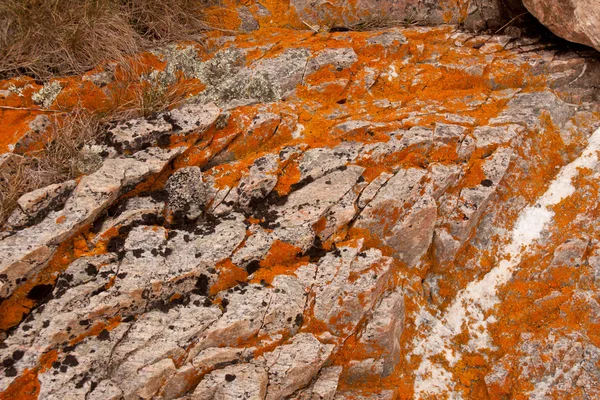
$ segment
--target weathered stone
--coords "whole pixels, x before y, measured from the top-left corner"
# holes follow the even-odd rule
[[[414,266],[425,253],[431,244],[437,213],[436,201],[430,195],[423,181],[427,171],[419,169],[412,168],[401,170],[387,181],[361,213],[356,223],[359,228],[368,229],[394,250],[398,257],[409,266]]]
[[[268,377],[267,372],[264,368],[250,364],[242,364],[227,367],[215,371],[210,374],[203,380],[190,397],[190,400],[215,400],[219,399],[228,400],[264,400],[267,392]]]
[[[365,314],[369,312],[390,284],[392,263],[391,258],[382,256],[381,251],[374,249],[367,249],[363,251],[362,240],[346,244],[338,246],[339,255],[329,253],[321,259],[312,285],[311,296],[314,302],[313,311],[315,317],[326,324],[330,332],[341,337],[345,337],[353,333]]]
[[[188,167],[179,170],[174,173],[165,184],[165,189],[168,194],[168,208],[171,213],[176,214],[183,215],[190,219],[196,219],[201,215],[206,204],[206,191],[204,185],[202,173],[199,167]]]
[[[173,134],[178,135],[186,135],[192,132],[196,132],[201,133],[211,126],[217,119],[220,114],[220,109],[213,104],[203,105],[198,105],[192,104],[158,115],[152,119],[140,119],[132,120],[119,124],[109,131],[110,140],[116,148],[130,151],[134,151],[149,146],[160,144],[163,138],[167,139],[166,145],[169,144],[168,137]]]
[[[573,42],[584,44],[595,48],[600,51],[600,27],[598,23],[600,19],[600,11],[594,1],[588,0],[562,0],[549,3],[542,2],[538,0],[524,0],[523,3],[527,8],[536,18],[556,35]]]
[[[9,218],[7,222],[8,226],[12,228],[20,228],[32,224],[37,220],[45,217],[49,212],[62,207],[77,184],[74,180],[70,180],[63,183],[50,185],[46,187],[39,189],[21,196],[17,202],[19,208],[14,211]]]
[[[91,175],[82,178],[61,211],[51,213],[39,224],[21,231],[0,241],[0,252],[6,256],[0,261],[0,273],[5,277],[0,280],[0,297],[7,297],[16,288],[16,280],[29,275],[43,267],[53,253],[56,246],[82,226],[90,222],[115,200],[122,189],[139,182],[150,174],[160,172],[169,161],[181,152],[183,148],[176,148],[171,150],[151,149],[137,153],[131,158],[107,159],[100,170]]]
[[[382,363],[382,369],[380,375],[384,377],[391,375],[395,367],[400,360],[400,341],[404,328],[405,309],[404,306],[404,292],[400,289],[396,289],[395,291],[384,297],[375,309],[366,326],[360,335],[359,343],[364,349],[364,355]],[[368,379],[368,374],[361,373],[358,377],[354,374],[354,379],[359,380],[364,379]]]
[[[333,399],[555,397],[596,398],[595,330],[600,322],[600,269],[597,221],[598,142],[597,62],[590,53],[568,50],[540,38],[462,32],[454,26],[383,28],[390,21],[366,10],[393,8],[392,16],[430,20],[460,18],[466,26],[495,30],[505,23],[493,0],[467,4],[368,2],[277,3],[271,2],[237,4],[224,0],[224,8],[208,7],[206,15],[227,25],[228,31],[207,35],[204,45],[171,45],[147,55],[165,63],[158,70],[147,64],[143,79],[155,79],[165,88],[183,78],[198,91],[193,104],[139,122],[139,130],[117,152],[108,139],[81,147],[100,169],[83,175],[63,205],[52,207],[25,229],[0,232],[0,280],[9,286],[0,305],[0,395],[12,400],[31,389],[45,399]],[[33,80],[17,78],[0,85],[0,102],[8,119],[6,148],[18,140],[28,124],[11,124],[38,111],[11,110],[14,104],[29,108],[30,94],[41,89]],[[60,78],[70,94],[90,98],[90,88],[114,95],[112,82],[101,89],[76,77]],[[1,156],[10,169],[30,156]],[[227,108],[226,114],[210,122],[219,112],[211,100]],[[167,149],[174,143],[185,143],[188,151]],[[158,120],[164,131],[144,130]],[[241,28],[255,33],[224,36]],[[293,11],[302,4],[304,21]],[[0,185],[9,181],[3,168]]]
[[[269,384],[266,399],[280,399],[290,395],[304,387],[316,376],[323,365],[328,359],[334,347],[332,344],[323,344],[316,339],[312,334],[300,333],[295,336],[289,344],[282,345],[272,352],[266,353],[257,360],[260,364],[264,364],[265,368],[268,372]]]
[[[499,148],[494,154],[486,159],[480,167],[484,178],[476,186],[463,188],[458,197],[448,197],[441,206],[444,211],[447,209],[452,210],[438,222],[439,227],[435,231],[434,244],[435,256],[438,262],[443,263],[451,261],[477,224],[487,207],[493,195],[496,191],[510,164],[513,151],[507,148]]]

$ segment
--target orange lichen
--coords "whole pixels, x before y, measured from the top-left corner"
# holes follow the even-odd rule
[[[276,276],[284,274],[291,275],[299,268],[308,262],[309,257],[301,257],[302,250],[295,246],[279,240],[275,240],[272,245],[266,257],[260,261],[260,268],[254,274],[251,282],[255,283],[264,282],[270,284]]]
[[[216,268],[218,275],[217,281],[211,286],[209,291],[210,295],[214,295],[220,292],[233,287],[247,280],[248,274],[244,269],[239,267],[232,263],[230,259],[227,259],[216,264],[215,268]]]
[[[119,326],[121,322],[121,316],[116,316],[106,321],[100,321],[95,323],[91,328],[87,330],[83,333],[72,339],[69,342],[70,345],[74,345],[81,342],[83,340],[88,337],[98,336],[101,332],[105,330],[109,332]]]
[[[10,384],[7,389],[0,393],[0,400],[37,400],[40,392],[40,384],[38,378],[38,374],[37,370],[27,369],[23,371],[23,373]]]

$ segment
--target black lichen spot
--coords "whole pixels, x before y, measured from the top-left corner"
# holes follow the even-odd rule
[[[493,186],[493,181],[492,181],[488,179],[485,179],[481,181],[481,185],[485,187],[489,187]]]
[[[102,341],[106,341],[110,340],[110,333],[105,329],[104,329],[97,335],[98,340]]]
[[[114,236],[116,237],[111,238],[108,243],[107,246],[107,250],[108,252],[117,253],[122,249],[125,243],[125,239],[119,236]]]
[[[196,288],[196,294],[203,296],[208,296],[209,281],[208,277],[206,275],[202,274],[201,274],[198,279],[195,286]]]
[[[253,260],[245,268],[248,274],[250,275],[257,271],[260,268],[260,264],[258,260]]]
[[[86,274],[90,276],[94,276],[96,275],[98,270],[97,269],[94,265],[88,263],[88,264],[85,269]]]
[[[231,382],[235,380],[236,379],[236,375],[231,374],[227,374],[225,375],[225,379],[227,382]]]
[[[136,249],[132,251],[133,256],[137,258],[140,258],[145,251],[146,250],[140,249]]]
[[[79,380],[75,386],[75,388],[79,389],[83,387],[87,380],[88,382],[89,378],[88,376],[84,376],[80,381]]]
[[[171,143],[169,134],[163,134],[165,135],[161,135],[157,140],[157,142],[158,146],[163,147],[168,147]]]
[[[13,360],[17,361],[23,358],[24,354],[24,351],[20,350],[17,350],[13,352],[12,357]]]
[[[295,320],[295,325],[297,326],[301,326],[303,322],[303,315],[299,313],[299,314],[296,315]]]
[[[75,356],[71,355],[67,355],[61,364],[73,367],[74,367],[80,364],[79,363]]]
[[[226,309],[229,303],[229,300],[225,298],[223,300],[222,298],[221,304],[224,309]]]
[[[6,368],[4,372],[6,377],[13,377],[17,376],[17,371],[13,366],[9,366],[11,367]]]
[[[35,286],[31,289],[27,295],[27,298],[33,300],[38,301],[42,300],[46,297],[52,292],[53,286],[48,284],[41,284]]]

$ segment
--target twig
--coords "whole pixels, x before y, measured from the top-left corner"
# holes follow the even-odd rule
[[[316,33],[319,33],[319,29],[318,29],[304,21],[301,22],[306,25],[308,27],[313,31]]]
[[[33,111],[43,112],[58,113],[67,114],[65,113],[69,113],[65,111],[53,110],[49,110],[36,108],[18,107],[4,106],[0,106],[0,109],[14,110]]]
[[[520,17],[525,15],[529,13],[527,12],[523,12],[525,13],[520,14],[513,18],[508,22],[496,31],[495,34],[499,33],[502,30],[508,26],[515,20]]]

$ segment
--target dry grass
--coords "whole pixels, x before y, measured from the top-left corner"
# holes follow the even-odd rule
[[[65,181],[91,172],[99,166],[99,160],[97,156],[85,150],[86,145],[94,143],[102,133],[105,122],[96,116],[87,112],[79,111],[70,114],[60,122],[56,117],[49,128],[49,137],[43,149],[23,157],[15,156],[0,172],[0,227],[4,224],[12,212],[17,206],[17,201],[21,195],[48,185]]]
[[[139,90],[136,91],[133,110],[138,114],[136,116],[148,118],[159,113],[175,107],[182,102],[185,96],[185,85],[181,81],[177,81],[168,86],[162,85],[158,79],[141,82]]]
[[[198,39],[206,27],[202,20],[202,12],[207,0],[1,0],[0,5],[0,78],[23,74],[40,79],[82,73],[107,60],[114,60],[170,41]]]

